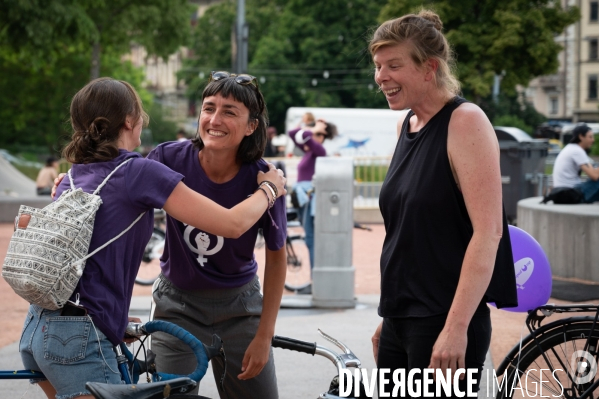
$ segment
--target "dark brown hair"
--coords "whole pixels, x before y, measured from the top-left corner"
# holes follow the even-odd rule
[[[411,53],[412,59],[417,66],[422,66],[427,60],[432,59],[437,61],[436,81],[437,87],[448,90],[451,94],[456,95],[460,92],[460,83],[454,75],[455,65],[455,59],[452,51],[445,37],[442,33],[443,25],[438,15],[432,11],[423,9],[417,14],[409,14],[396,19],[389,20],[380,25],[374,33],[369,45],[370,52],[373,57],[377,50],[383,47],[392,46],[409,42],[412,49]]]
[[[106,161],[116,158],[119,154],[118,141],[121,129],[129,116],[135,124],[141,116],[146,127],[150,119],[143,109],[141,99],[133,87],[128,82],[107,78],[99,78],[90,82],[75,94],[72,100],[70,108],[70,120],[73,131],[71,140],[62,151],[63,156],[68,162],[83,164]]]
[[[260,159],[263,155],[267,142],[267,138],[266,129],[268,125],[268,116],[265,101],[262,94],[257,87],[251,84],[243,85],[236,82],[234,77],[229,77],[208,83],[202,94],[202,102],[207,97],[218,95],[227,98],[232,98],[236,101],[243,103],[249,111],[249,118],[248,123],[253,120],[257,121],[258,125],[252,134],[243,138],[239,146],[237,153],[237,160],[242,163],[254,162]],[[195,147],[201,150],[205,147],[199,133],[192,140]],[[198,122],[198,133],[200,127]]]
[[[326,129],[325,127],[326,134],[325,138],[332,140],[334,138],[338,135],[338,130],[335,124],[327,122],[326,125]]]

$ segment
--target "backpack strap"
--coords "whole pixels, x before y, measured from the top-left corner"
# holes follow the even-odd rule
[[[104,180],[97,188],[93,193],[95,195],[99,194],[100,191],[111,177],[117,170],[133,159],[134,158],[128,158],[116,167]]]
[[[72,170],[72,168],[71,167],[68,171],[68,175],[71,188],[74,191],[76,188],[74,184],[74,183],[71,172]]]
[[[81,259],[72,263],[76,264],[79,272],[81,263],[94,255],[98,252],[106,247],[110,244],[118,239],[133,227],[147,212],[142,212],[128,227],[119,234],[107,242],[103,245],[99,247],[91,253]],[[82,269],[80,272],[82,273]]]
[[[104,180],[97,188],[93,193],[95,195],[99,194],[100,191],[114,173],[121,167],[133,159],[134,158],[129,158],[124,161],[115,168]],[[73,178],[72,177],[72,168],[68,170],[68,175],[70,183],[71,189],[74,190],[76,189]]]

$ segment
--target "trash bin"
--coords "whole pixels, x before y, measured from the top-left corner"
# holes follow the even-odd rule
[[[500,148],[500,167],[501,171],[503,200],[508,221],[513,224],[517,221],[517,202],[522,199],[540,195],[539,185],[542,181],[545,169],[545,163],[549,148],[549,139],[533,139],[525,132],[518,128],[494,126]]]

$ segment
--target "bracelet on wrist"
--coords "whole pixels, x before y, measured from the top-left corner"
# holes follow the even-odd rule
[[[275,202],[277,198],[276,192],[267,184],[261,184],[259,187],[263,189],[264,189],[265,186],[272,195],[272,204],[274,205]]]
[[[278,190],[275,184],[269,181],[266,180],[262,182],[261,181],[260,186],[264,186],[262,185],[269,187],[272,191],[275,198],[275,200],[278,196]]]

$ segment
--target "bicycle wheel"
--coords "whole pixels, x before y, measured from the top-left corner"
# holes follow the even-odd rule
[[[303,237],[290,229],[288,232],[286,243],[287,259],[287,270],[285,284],[285,289],[289,291],[297,292],[307,288],[311,283],[311,278],[309,256],[309,252]]]
[[[144,250],[142,261],[134,283],[145,286],[149,286],[153,284],[160,274],[160,257],[163,251],[165,243],[165,231],[155,227],[149,241]]]
[[[534,396],[549,396],[559,398],[574,398],[579,396],[594,383],[597,366],[597,347],[599,339],[599,323],[590,337],[593,318],[586,317],[560,320],[541,328],[537,337],[524,343],[519,358],[517,354],[507,366],[496,398],[528,398]],[[498,386],[492,378],[488,383],[495,390]],[[589,346],[585,351],[589,354],[584,353],[587,342]]]

